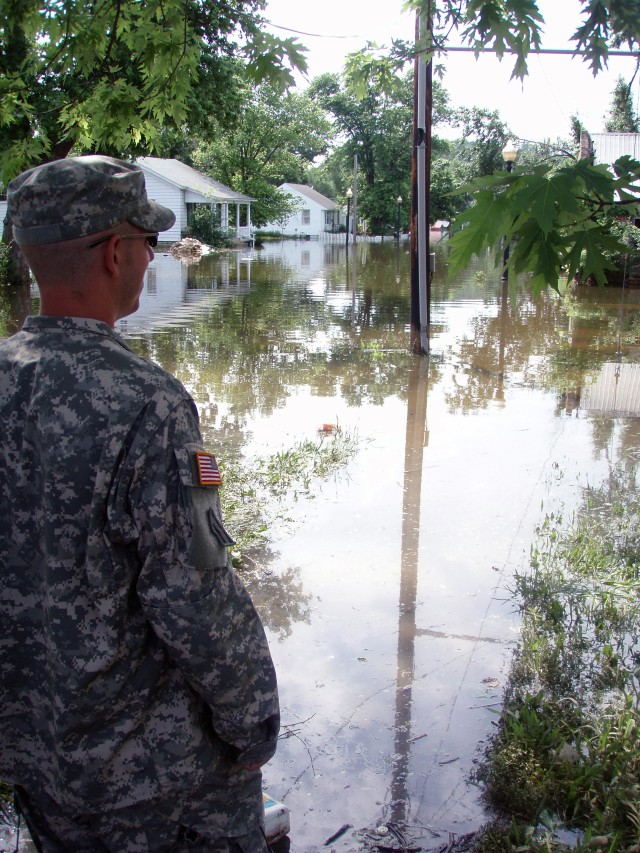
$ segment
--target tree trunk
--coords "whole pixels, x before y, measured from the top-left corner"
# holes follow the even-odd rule
[[[12,230],[12,223],[8,212],[3,225],[2,241],[8,248],[8,255],[6,273],[4,278],[0,280],[0,288],[5,289],[8,287],[23,287],[29,284],[30,280],[30,272],[26,262],[17,244],[13,239]]]
[[[6,319],[5,330],[9,336],[13,334],[21,329],[27,316],[31,313],[31,298],[30,283],[21,285],[7,286],[0,289],[0,304],[2,305]]]
[[[18,246],[13,239],[12,224],[8,211],[3,224],[2,242],[9,247],[8,265],[5,278],[0,278],[0,288],[4,289],[8,286],[24,286],[30,284],[30,272],[26,262]],[[64,159],[69,153],[73,143],[68,140],[53,145],[51,157],[33,165],[41,165],[52,160]]]

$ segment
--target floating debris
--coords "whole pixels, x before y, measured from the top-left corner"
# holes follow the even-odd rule
[[[327,846],[335,841],[343,835],[347,830],[351,828],[351,824],[344,824],[340,829],[324,841],[324,846]]]
[[[423,848],[417,845],[415,839],[408,836],[408,827],[396,822],[388,822],[377,826],[375,830],[360,830],[357,837],[364,845],[366,850],[378,853],[419,853]]]

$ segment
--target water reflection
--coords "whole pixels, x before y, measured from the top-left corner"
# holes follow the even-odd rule
[[[477,789],[467,781],[501,698],[501,681],[518,629],[509,600],[512,573],[525,567],[534,529],[549,507],[579,508],[585,483],[605,483],[620,462],[635,471],[640,427],[637,377],[640,294],[585,291],[566,299],[547,293],[533,303],[521,287],[511,299],[488,257],[479,258],[459,280],[446,279],[446,245],[438,245],[433,285],[431,355],[425,359],[409,354],[409,261],[404,244],[344,244],[293,241],[251,250],[211,255],[191,265],[160,254],[149,269],[139,312],[118,325],[132,346],[181,378],[198,403],[206,441],[224,462],[251,460],[315,436],[319,423],[336,422],[361,433],[361,451],[344,478],[333,478],[309,498],[290,501],[288,527],[271,531],[270,543],[254,555],[245,576],[268,628],[280,676],[284,722],[298,733],[284,740],[266,775],[270,790],[292,808],[292,851],[314,851],[345,822],[355,829],[372,828],[382,819],[406,822],[430,847],[478,827],[483,815]],[[3,300],[4,335],[19,326],[26,302]],[[358,842],[347,832],[333,847],[356,850]]]
[[[402,519],[400,588],[398,610],[398,638],[395,716],[394,720],[395,736],[391,790],[390,818],[404,825],[408,822],[410,793],[407,786],[412,738],[412,686],[415,675],[415,643],[417,634],[416,611],[423,461],[423,451],[428,442],[427,411],[429,364],[428,359],[415,357],[410,365],[407,404]]]

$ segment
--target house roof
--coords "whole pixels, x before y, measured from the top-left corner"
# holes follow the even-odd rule
[[[256,200],[248,196],[237,192],[176,159],[170,159],[151,157],[139,157],[136,161],[138,165],[175,186],[201,194],[205,199],[218,202],[247,203]]]
[[[287,182],[281,185],[280,189],[285,190],[290,189],[296,192],[326,209],[333,210],[337,209],[338,205],[333,201],[307,185]]]
[[[594,133],[590,134],[594,152],[594,163],[612,163],[621,156],[628,155],[634,159],[640,160],[640,133],[621,133],[614,132],[610,133]]]

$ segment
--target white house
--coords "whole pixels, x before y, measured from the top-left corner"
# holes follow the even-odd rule
[[[148,197],[166,206],[176,214],[176,222],[171,229],[162,233],[162,241],[172,242],[180,240],[187,226],[189,205],[204,204],[215,208],[220,216],[221,227],[235,229],[236,235],[239,239],[249,239],[252,233],[250,210],[252,198],[237,192],[175,159],[165,159],[153,157],[140,157],[136,161],[144,173]],[[5,220],[7,205],[6,200],[0,198],[0,223]]]
[[[333,201],[307,185],[286,182],[279,186],[279,190],[291,197],[295,200],[296,210],[283,222],[273,221],[264,226],[264,230],[277,231],[288,236],[294,236],[318,238],[324,234],[337,228],[340,220],[340,213],[339,206]]]
[[[594,164],[610,164],[626,154],[635,160],[640,160],[640,133],[628,132],[611,132],[591,133],[582,130],[580,137],[580,143],[579,158],[594,156]]]
[[[176,214],[176,221],[172,229],[162,234],[163,241],[174,241],[180,239],[188,225],[189,205],[205,204],[215,208],[219,215],[221,227],[235,229],[236,235],[239,239],[249,239],[252,232],[250,211],[252,198],[237,192],[176,159],[167,159],[152,157],[140,157],[135,161],[144,172],[148,197],[166,206]]]

